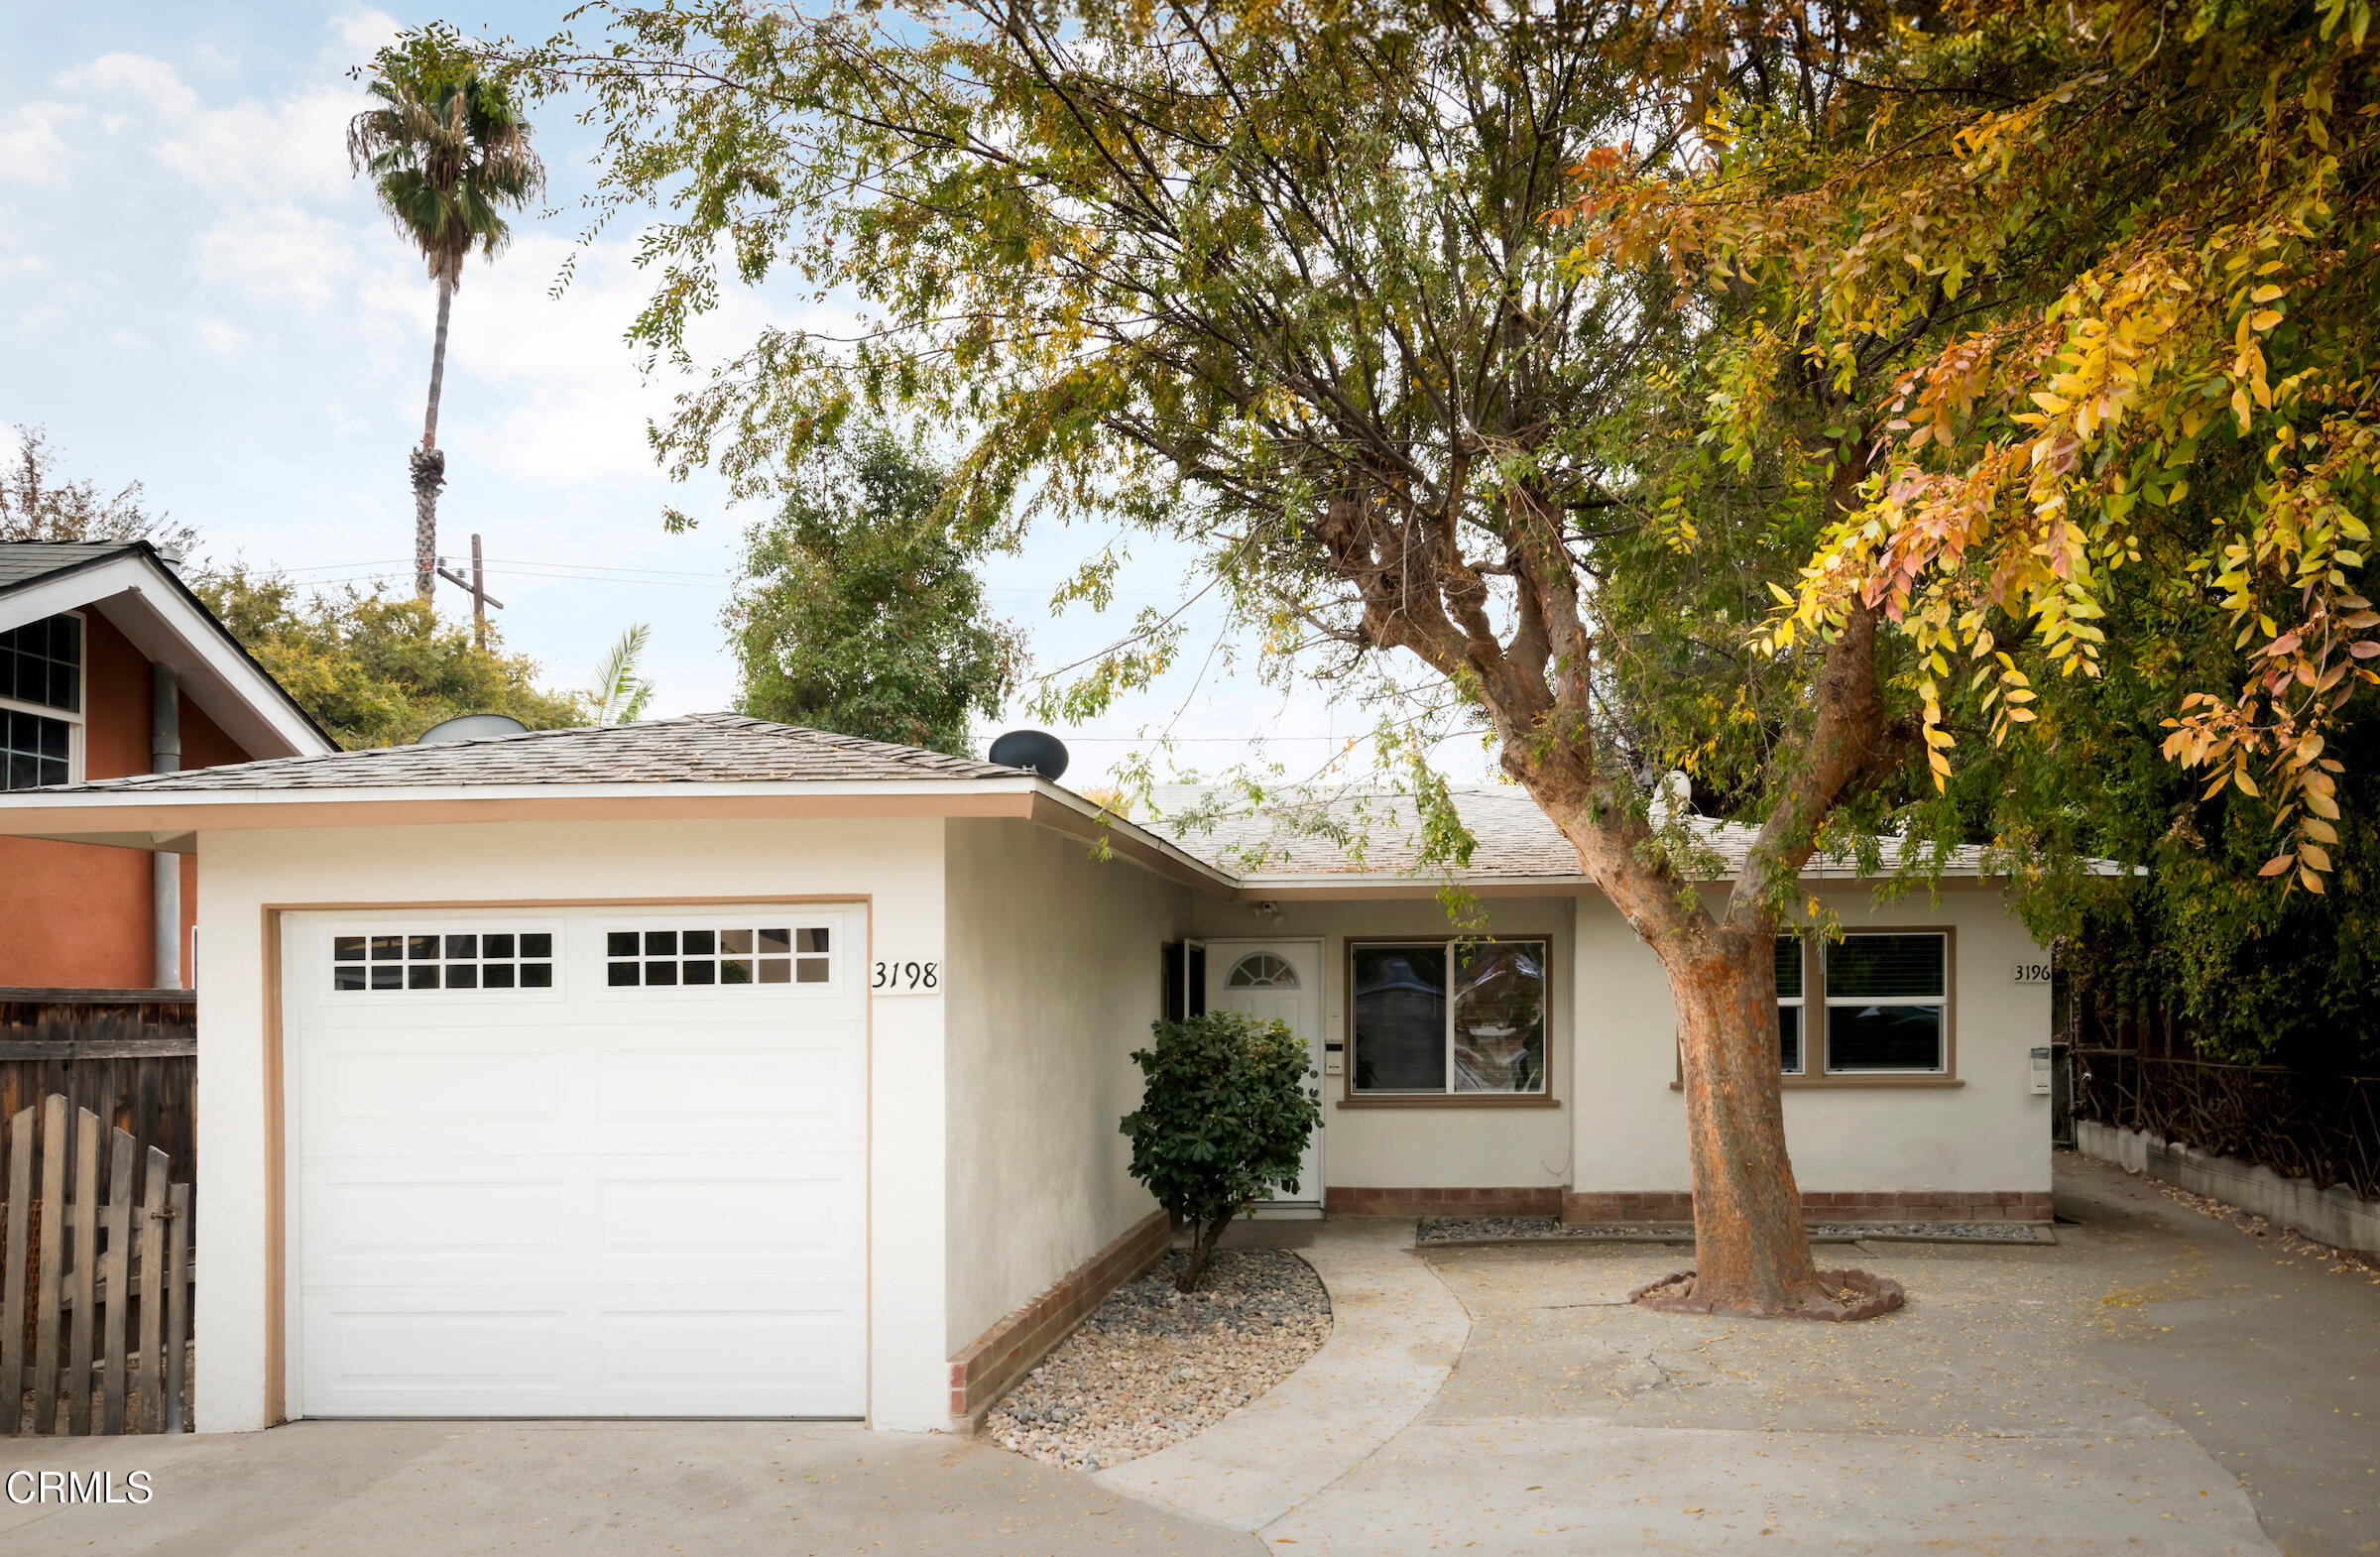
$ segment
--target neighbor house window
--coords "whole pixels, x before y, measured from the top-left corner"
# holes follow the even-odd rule
[[[1542,1094],[1546,1089],[1548,942],[1531,940],[1447,942],[1356,943],[1351,946],[1352,1093],[1362,1095],[1448,1095]]]
[[[775,985],[824,985],[832,981],[830,928],[823,926],[676,926],[609,930],[606,935],[607,983],[609,987],[699,987]]]
[[[1793,936],[1775,937],[1775,980],[1778,998],[1778,1017],[1781,1070],[1785,1075],[1804,1074],[1805,1000],[1803,941]]]
[[[333,991],[487,991],[545,990],[554,987],[554,935],[549,931],[404,931],[333,934]]]
[[[1948,1070],[1948,936],[1940,932],[1916,933],[1851,933],[1827,948],[1825,960],[1826,1069],[1831,1074],[1893,1072],[1943,1072]]]
[[[0,633],[0,788],[14,791],[74,780],[82,702],[83,623],[74,615],[59,615]]]

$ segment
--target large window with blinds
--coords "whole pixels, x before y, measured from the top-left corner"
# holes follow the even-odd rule
[[[1830,1074],[1912,1072],[1942,1073],[1948,1070],[1949,994],[1948,935],[1943,933],[1855,933],[1826,947],[1826,1065]]]
[[[1853,931],[1833,942],[1808,942],[1790,935],[1775,939],[1780,1071],[1784,1076],[1818,1082],[1831,1077],[1948,1076],[1952,1070],[1951,933],[1945,930],[1883,932]]]

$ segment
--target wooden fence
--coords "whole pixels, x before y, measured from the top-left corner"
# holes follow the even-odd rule
[[[57,1432],[62,1410],[65,1433],[181,1432],[192,1283],[190,1186],[171,1181],[171,1158],[151,1145],[135,1202],[136,1140],[59,1094],[10,1118],[5,1145],[4,1243],[0,1243],[0,1435]]]
[[[0,987],[0,1122],[52,1094],[63,1094],[74,1107],[92,1110],[105,1128],[124,1129],[140,1141],[169,1153],[180,1178],[195,1182],[195,995],[179,990],[58,990]]]

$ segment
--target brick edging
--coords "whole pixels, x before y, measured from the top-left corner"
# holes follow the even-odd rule
[[[1837,1192],[1804,1191],[1801,1196],[1805,1218],[1809,1223],[1912,1221],[1992,1221],[2048,1223],[2054,1219],[2050,1191],[1964,1191]],[[1573,1191],[1562,1195],[1561,1216],[1565,1223],[1676,1223],[1693,1221],[1693,1197],[1690,1191]]]
[[[1337,1186],[1325,1188],[1325,1211],[1329,1216],[1559,1216],[1565,1192],[1561,1186],[1453,1187],[1396,1187]]]
[[[950,1412],[954,1427],[969,1431],[1013,1380],[1027,1372],[1114,1288],[1145,1272],[1162,1258],[1172,1240],[1170,1218],[1161,1210],[1152,1213],[1024,1304],[1001,1319],[950,1360]]]

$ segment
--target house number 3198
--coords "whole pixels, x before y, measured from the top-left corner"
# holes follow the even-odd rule
[[[873,963],[872,990],[878,993],[939,993],[941,981],[938,962],[918,960],[880,960]]]

